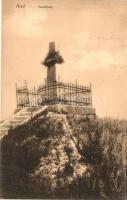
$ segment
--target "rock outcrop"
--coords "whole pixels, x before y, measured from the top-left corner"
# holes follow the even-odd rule
[[[126,161],[125,157],[126,151],[126,143],[127,121],[122,121],[107,119],[95,119],[91,120],[81,115],[61,114],[52,112],[48,112],[16,128],[9,131],[8,135],[4,136],[1,142],[2,157],[1,168],[1,172],[2,197],[7,198],[60,198],[107,199],[111,199],[118,197],[118,199],[124,198],[125,192],[125,175]]]

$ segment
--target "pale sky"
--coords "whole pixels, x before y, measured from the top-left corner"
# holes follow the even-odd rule
[[[2,118],[4,119],[10,116],[16,107],[15,83],[22,85],[26,79],[29,87],[38,86],[43,81],[46,76],[46,71],[45,67],[41,65],[41,61],[45,56],[48,50],[48,43],[51,41],[55,41],[56,47],[60,52],[66,62],[61,65],[57,65],[57,76],[59,75],[61,80],[66,81],[74,81],[77,79],[79,83],[86,84],[92,83],[93,95],[93,107],[95,107],[97,115],[101,117],[127,118],[127,0],[23,0],[3,0],[3,9],[2,20],[3,24],[2,39]],[[25,4],[25,8],[16,8],[17,3]],[[54,8],[38,8],[39,4],[41,6],[51,6]]]

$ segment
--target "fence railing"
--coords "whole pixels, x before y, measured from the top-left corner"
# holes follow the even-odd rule
[[[84,86],[72,83],[67,83],[55,81],[51,81],[53,82],[46,82],[45,84],[41,84],[37,89],[28,89],[27,86],[21,87],[20,88],[16,87],[16,91],[17,105],[18,109],[20,107],[34,107],[42,105],[54,104],[58,103],[70,105],[76,105],[81,106],[92,107],[92,102],[91,85],[89,86]]]

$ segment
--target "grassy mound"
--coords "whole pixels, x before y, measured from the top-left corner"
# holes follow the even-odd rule
[[[90,120],[82,116],[76,115],[57,114],[50,112],[39,118],[17,128],[9,131],[8,135],[3,138],[1,142],[1,150],[2,154],[1,161],[1,181],[2,197],[7,198],[73,198],[80,199],[78,198],[89,199],[125,199],[125,180],[126,158],[126,144],[127,122],[123,120],[103,119]]]

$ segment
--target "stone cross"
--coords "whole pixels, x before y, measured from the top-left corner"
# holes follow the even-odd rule
[[[47,82],[57,81],[56,80],[56,68],[55,64],[60,64],[64,62],[62,57],[59,53],[59,52],[55,50],[55,41],[54,43],[53,41],[49,43],[49,51],[47,55],[42,63],[44,65],[47,67]]]

